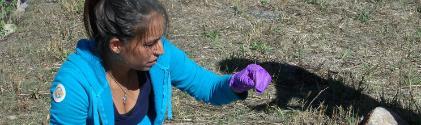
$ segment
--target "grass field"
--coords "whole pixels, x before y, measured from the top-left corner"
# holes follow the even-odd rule
[[[411,124],[421,124],[421,0],[415,0],[161,0],[167,9],[170,16],[170,28],[167,35],[178,47],[183,49],[194,60],[206,68],[219,73],[232,73],[251,63],[259,63],[268,70],[274,79],[267,92],[261,95],[250,92],[248,99],[223,106],[211,106],[197,101],[187,94],[174,89],[173,100],[174,119],[166,123],[203,124],[264,124],[268,123],[283,124],[357,124],[360,119],[376,106],[383,106],[397,113]],[[50,98],[49,87],[54,75],[67,55],[72,52],[78,39],[86,38],[82,21],[83,1],[77,0],[29,0],[29,6],[25,13],[13,16],[9,21],[16,24],[18,28],[16,32],[10,35],[0,37],[0,106],[0,124],[47,124]]]

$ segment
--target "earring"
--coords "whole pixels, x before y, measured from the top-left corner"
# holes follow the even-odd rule
[[[121,61],[123,60],[119,52],[113,52],[112,57],[114,60]]]
[[[115,51],[112,52],[118,55],[119,55],[120,51],[119,48],[118,50],[117,48]]]

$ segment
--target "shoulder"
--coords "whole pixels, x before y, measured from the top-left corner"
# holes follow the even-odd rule
[[[51,86],[50,91],[54,100],[52,101],[56,101],[56,98],[65,97],[66,99],[65,100],[73,102],[74,100],[72,99],[80,99],[85,100],[87,99],[89,94],[88,94],[94,87],[91,86],[90,82],[91,80],[92,82],[93,76],[97,73],[93,72],[93,67],[89,65],[89,62],[88,62],[79,55],[75,53],[71,53],[68,57],[63,63],[55,75],[55,76],[51,84]],[[64,94],[66,96],[60,96],[60,93]]]
[[[171,41],[164,37],[162,37],[162,41],[164,48],[165,51],[167,51],[163,53],[167,55],[169,54],[173,54],[174,52],[172,51],[181,51],[180,49],[175,46],[177,45],[174,45]]]
[[[52,88],[54,88],[57,83],[61,84],[65,87],[68,88],[70,87],[85,86],[89,85],[88,81],[93,75],[97,74],[95,69],[99,69],[101,68],[101,64],[99,58],[95,56],[90,48],[93,46],[92,41],[84,40],[83,39],[79,41],[77,46],[75,52],[72,53],[68,55],[67,59],[63,62],[56,74],[54,79]]]
[[[160,64],[166,66],[174,68],[175,65],[178,65],[183,62],[187,60],[188,60],[188,58],[184,51],[179,48],[169,40],[168,39],[163,37],[162,39],[164,50],[164,54],[162,54],[159,58],[161,59],[157,60],[161,62]]]
[[[72,87],[76,84],[80,84],[85,82],[79,82],[81,81],[85,81],[83,80],[82,71],[71,61],[67,60],[62,64],[60,68],[56,74],[54,79],[52,88],[54,88],[55,85],[60,84],[67,86]]]
[[[83,100],[87,99],[86,87],[87,87],[86,83],[83,76],[75,66],[68,61],[66,61],[61,67],[57,73],[53,81],[52,82],[50,90],[53,101],[57,103],[64,101],[64,102],[68,102],[68,101],[72,102],[76,101],[74,99],[80,98],[84,98]]]
[[[177,60],[181,58],[185,58],[186,56],[185,52],[179,48],[169,40],[165,38],[163,38],[162,43],[163,41],[164,50],[164,54],[161,56],[167,56],[171,58],[176,58]]]

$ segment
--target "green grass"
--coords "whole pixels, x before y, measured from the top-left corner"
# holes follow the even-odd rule
[[[64,10],[68,11],[68,13],[74,13],[79,14],[83,13],[84,1],[85,0],[59,0],[61,5]]]
[[[270,0],[260,0],[260,4],[264,6],[268,6],[266,5],[270,4]]]
[[[4,37],[7,35],[5,30],[4,28],[5,24],[8,24],[13,23],[11,19],[11,16],[12,12],[16,10],[16,0],[12,0],[10,3],[6,3],[6,1],[4,0],[0,0],[0,39]]]
[[[265,45],[265,42],[258,40],[257,41],[253,41],[250,45],[250,48],[251,50],[255,50],[259,52],[264,54],[269,52],[271,49],[266,43]]]
[[[5,0],[0,0],[0,19],[7,22],[9,18],[11,13],[15,10],[16,10],[16,1],[18,0],[12,0],[9,4],[8,2],[7,4]]]
[[[325,10],[327,8],[327,4],[326,0],[304,0],[305,2],[306,3],[319,6],[322,10]]]
[[[370,0],[370,2],[375,3],[381,3],[385,1],[383,0]]]
[[[215,43],[219,41],[220,36],[220,32],[217,30],[210,30],[212,31],[207,31],[203,33],[203,36],[208,39],[213,43]]]
[[[351,57],[352,55],[352,51],[349,49],[345,49],[347,50],[344,50],[342,54],[341,53],[340,58],[341,60],[345,60]]]
[[[277,33],[281,33],[283,30],[283,28],[279,26],[278,26],[274,28],[273,27],[273,32]]]
[[[408,68],[408,69],[407,73],[403,74],[402,79],[403,82],[410,87],[415,86],[421,85],[421,74],[417,71],[417,67],[412,67],[414,68]]]
[[[0,38],[4,37],[5,33],[4,28],[5,24],[3,20],[1,20],[0,23]]]
[[[417,28],[415,34],[415,38],[421,38],[421,28]]]
[[[370,12],[367,10],[363,10],[359,12],[356,18],[358,20],[363,23],[365,23],[369,21],[370,17]]]

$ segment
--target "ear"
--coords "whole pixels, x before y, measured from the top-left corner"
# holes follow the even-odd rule
[[[119,54],[120,53],[123,46],[121,45],[123,45],[121,41],[117,38],[116,37],[112,37],[109,41],[109,47],[112,52],[116,54]]]

